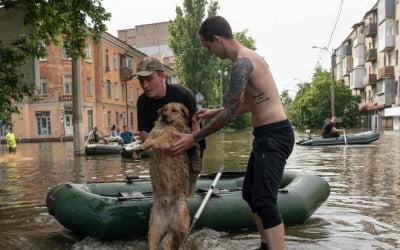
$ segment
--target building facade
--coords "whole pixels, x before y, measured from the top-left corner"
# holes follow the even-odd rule
[[[138,25],[130,29],[118,30],[118,38],[123,41],[135,48],[136,48],[144,53],[157,58],[163,62],[163,64],[167,65],[173,69],[175,65],[175,58],[172,49],[168,46],[169,32],[168,27],[170,22],[160,22],[158,23],[154,23],[148,24]]]
[[[399,27],[400,9],[399,0],[379,0],[364,16],[361,22],[354,24],[352,32],[348,35],[339,47],[334,50],[336,58],[335,72],[336,80],[340,81],[351,89],[353,93],[361,96],[362,100],[359,106],[359,110],[362,114],[362,127],[377,129],[384,128],[393,128],[393,130],[400,130],[400,71],[399,58],[400,38]]]
[[[103,33],[100,42],[96,43],[90,39],[86,40],[85,57],[79,60],[80,68],[79,75],[81,79],[80,83],[73,83],[72,76],[72,60],[67,56],[66,51],[62,46],[51,45],[47,47],[47,57],[34,60],[34,73],[35,83],[39,93],[39,98],[27,98],[21,103],[16,104],[20,110],[20,114],[12,114],[12,121],[14,125],[16,137],[23,141],[40,141],[64,139],[72,139],[73,131],[73,101],[72,88],[76,86],[81,88],[82,110],[82,117],[83,131],[85,135],[96,125],[102,135],[109,136],[111,125],[121,126],[126,124],[130,130],[137,131],[137,114],[136,101],[142,90],[137,79],[132,77],[136,69],[136,64],[147,55],[134,48],[108,33]],[[172,70],[166,66],[166,71],[172,74]]]

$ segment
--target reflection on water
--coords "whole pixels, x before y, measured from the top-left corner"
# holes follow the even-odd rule
[[[380,140],[368,145],[309,147],[296,145],[292,154],[287,163],[287,169],[296,169],[318,175],[327,180],[331,186],[331,194],[329,198],[304,225],[286,228],[286,249],[400,249],[400,170],[400,132],[382,131]],[[9,155],[4,145],[0,145],[0,249],[146,249],[146,239],[138,239],[103,242],[90,238],[82,238],[66,230],[47,213],[44,199],[49,189],[60,183],[69,182],[103,181],[124,180],[127,175],[148,175],[148,160],[138,161],[122,158],[118,155],[92,156],[74,156],[72,142],[63,143],[42,143],[18,144],[17,153]],[[251,129],[246,131],[221,133],[214,135],[207,140],[207,149],[205,157],[204,172],[210,173],[218,170],[221,164],[225,164],[227,171],[245,170],[252,140]],[[259,243],[258,234],[252,230],[239,233],[218,232],[207,229],[193,232],[188,241],[188,249],[251,249],[257,247]],[[301,134],[297,133],[295,139],[300,140]]]

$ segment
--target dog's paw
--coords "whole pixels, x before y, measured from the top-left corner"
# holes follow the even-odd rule
[[[143,152],[144,150],[144,148],[140,145],[135,145],[132,147],[134,153],[135,152]]]

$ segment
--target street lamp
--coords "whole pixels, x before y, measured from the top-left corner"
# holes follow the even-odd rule
[[[331,117],[337,116],[335,114],[335,85],[334,72],[335,60],[335,56],[334,51],[330,52],[327,47],[312,46],[312,48],[316,49],[320,49],[324,50],[330,54],[331,58]]]

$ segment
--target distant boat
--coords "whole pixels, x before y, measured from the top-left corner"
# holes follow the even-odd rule
[[[55,186],[47,193],[46,204],[49,214],[54,216],[56,220],[66,228],[84,236],[89,236],[104,240],[108,240],[142,236],[147,234],[149,218],[153,200],[151,183],[149,179],[145,180],[137,176],[124,182],[87,183],[83,184],[66,183]],[[198,220],[195,228],[205,227],[222,231],[239,231],[250,228],[255,228],[252,213],[247,203],[243,200],[241,189],[244,177],[244,172],[224,172],[215,188],[214,192]],[[285,170],[278,195],[278,205],[284,222],[286,226],[304,223],[328,198],[330,191],[329,183],[319,176],[292,170]],[[200,175],[197,185],[197,190],[194,197],[187,198],[191,219],[199,207],[208,189],[215,178],[215,174]]]
[[[378,132],[372,131],[369,131],[360,133],[353,134],[349,134],[345,136],[343,135],[338,136],[340,137],[332,138],[324,138],[320,136],[316,137],[307,138],[302,140],[298,142],[296,142],[297,145],[306,146],[318,146],[341,145],[345,145],[364,144],[368,144],[377,140],[380,138],[380,134]]]
[[[85,151],[86,155],[95,155],[114,154],[120,154],[123,145],[115,144],[109,144],[111,143],[105,144],[98,143],[94,144],[90,144],[86,146],[85,147]]]

